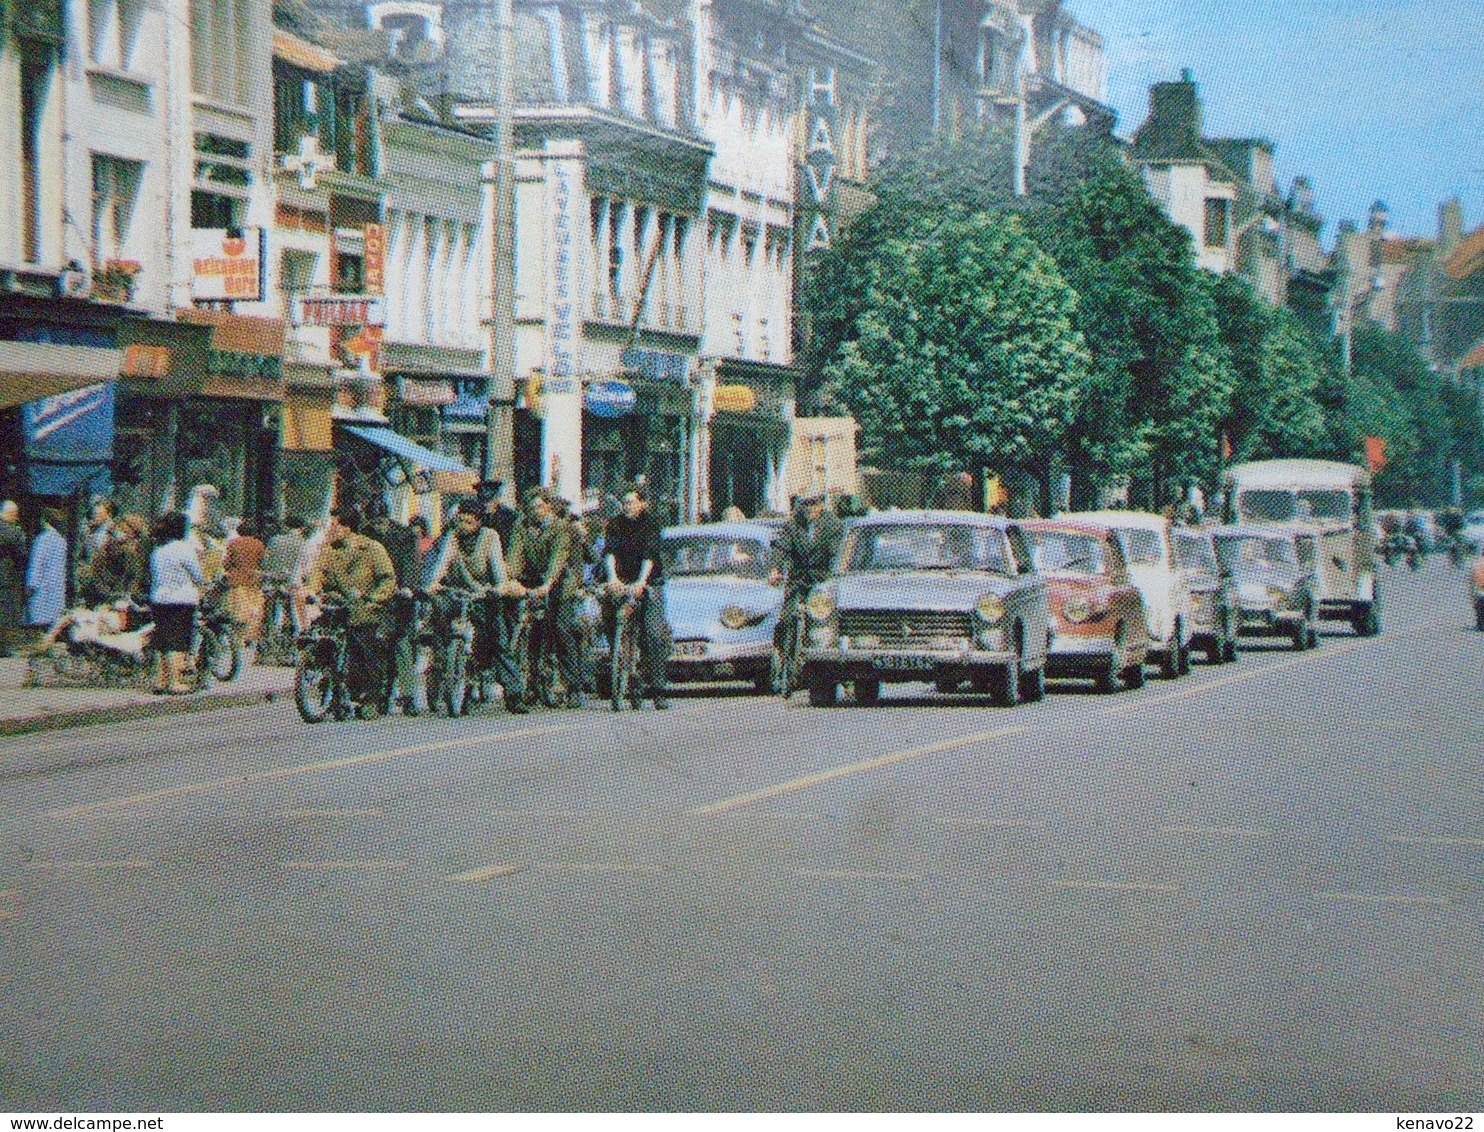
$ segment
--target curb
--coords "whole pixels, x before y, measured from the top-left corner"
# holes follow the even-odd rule
[[[48,713],[41,715],[0,720],[0,737],[68,729],[103,723],[127,722],[178,714],[196,713],[221,709],[272,703],[287,693],[272,691],[254,691],[203,695],[197,698],[173,698],[106,708],[92,708]]]

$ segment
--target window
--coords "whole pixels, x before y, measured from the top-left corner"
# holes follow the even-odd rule
[[[51,46],[24,39],[17,41],[20,56],[21,250],[24,262],[35,263],[41,260],[48,226],[44,208],[49,186],[43,167],[43,131],[53,90],[56,57]]]
[[[1228,248],[1230,239],[1230,200],[1223,198],[1208,198],[1205,202],[1205,245],[1211,248]]]
[[[89,7],[90,54],[94,62],[119,69],[129,69],[133,64],[144,8],[144,0],[91,0]]]
[[[979,570],[1008,575],[1015,575],[1003,535],[998,529],[953,525],[919,525],[893,524],[860,527],[849,537],[843,556],[846,571],[931,570]]]
[[[125,259],[124,248],[131,225],[143,172],[143,163],[95,154],[92,160],[93,201],[92,254],[94,264],[100,268],[112,260]]]
[[[197,190],[192,192],[191,228],[210,229],[242,228],[245,214],[245,202],[234,197]]]
[[[1103,542],[1094,535],[1064,531],[1042,530],[1029,530],[1024,532],[1031,546],[1031,556],[1037,571],[1043,573],[1063,573],[1087,575],[1100,575],[1106,571]]]
[[[242,104],[250,101],[251,89],[257,78],[250,64],[255,57],[252,0],[190,0],[192,71],[192,85],[195,92],[227,103]]]
[[[1126,559],[1130,566],[1163,566],[1168,563],[1164,539],[1158,532],[1138,529],[1129,529],[1120,532]]]

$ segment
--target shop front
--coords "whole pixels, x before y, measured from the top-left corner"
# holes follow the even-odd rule
[[[789,496],[783,485],[784,465],[791,445],[790,420],[793,408],[794,371],[787,367],[725,360],[717,362],[710,402],[708,476],[711,512],[719,517],[735,507],[748,517],[787,510]]]
[[[691,467],[695,391],[686,384],[646,378],[630,370],[621,377],[592,379],[585,384],[582,421],[584,506],[615,507],[625,491],[642,476],[652,498],[655,511],[665,525],[683,521],[694,514],[690,486],[694,479]]]

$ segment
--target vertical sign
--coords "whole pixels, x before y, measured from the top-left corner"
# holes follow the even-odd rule
[[[836,77],[833,67],[820,71],[810,70],[808,103],[806,114],[807,129],[804,158],[800,175],[805,221],[810,228],[805,246],[810,250],[831,246],[837,164],[838,110],[836,100]]]
[[[551,163],[551,297],[547,375],[541,387],[546,419],[543,432],[543,481],[574,504],[581,495],[582,441],[582,395],[577,360],[578,337],[581,323],[577,296],[580,290],[579,249],[587,239],[580,227],[587,219],[586,195],[582,192],[580,163],[561,159]]]
[[[386,238],[385,227],[378,223],[365,225],[364,230],[363,266],[364,288],[367,294],[377,296],[384,294],[386,254]]]

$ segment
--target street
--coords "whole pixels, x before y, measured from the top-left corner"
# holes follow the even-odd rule
[[[1484,1107],[1484,784],[1483,635],[1473,630],[1462,575],[1436,559],[1417,575],[1385,569],[1386,632],[1368,641],[1335,624],[1314,653],[1254,641],[1238,663],[1108,696],[1076,683],[1056,684],[1045,702],[1006,710],[912,686],[888,689],[881,707],[825,710],[748,694],[679,693],[669,713],[555,712],[304,726],[290,702],[0,739],[0,1108],[16,1110],[1466,1110]]]

